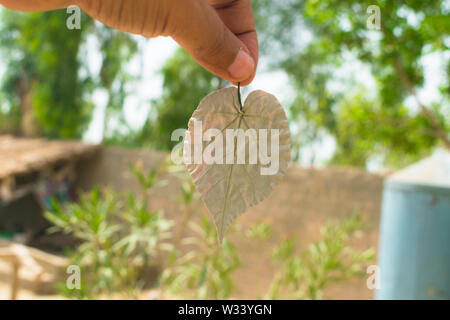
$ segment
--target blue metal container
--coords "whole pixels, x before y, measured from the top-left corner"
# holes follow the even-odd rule
[[[384,187],[378,261],[380,282],[376,294],[376,299],[450,299],[450,153],[443,151],[438,151],[433,156],[395,174],[386,180]]]

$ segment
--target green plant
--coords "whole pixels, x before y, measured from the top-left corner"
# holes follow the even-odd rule
[[[140,164],[130,168],[142,188],[139,198],[131,193],[123,195],[107,189],[94,189],[91,193],[83,195],[77,204],[62,205],[53,201],[54,210],[45,214],[54,225],[53,230],[71,234],[80,240],[80,245],[68,254],[72,263],[81,268],[81,290],[69,290],[61,283],[62,293],[73,298],[99,298],[119,295],[130,298],[138,297],[142,288],[149,284],[145,272],[155,265],[162,271],[158,279],[160,298],[165,298],[166,293],[173,297],[205,299],[226,299],[232,296],[234,288],[233,274],[240,268],[240,260],[233,244],[227,239],[218,245],[216,229],[206,216],[196,217],[199,196],[185,170],[180,167],[170,166],[166,169],[181,180],[181,195],[178,199],[182,216],[176,232],[172,238],[172,222],[165,219],[161,211],[151,210],[147,199],[153,188],[162,184],[161,170],[144,173]],[[352,247],[351,240],[363,222],[358,215],[337,223],[328,222],[321,230],[321,238],[306,250],[297,254],[293,237],[288,238],[273,249],[273,256],[280,266],[265,297],[271,299],[322,299],[324,290],[331,284],[364,274],[362,266],[373,259],[374,253],[372,249],[360,252]],[[245,233],[246,238],[255,241],[266,241],[272,238],[273,234],[270,224],[263,222],[250,227]],[[167,250],[170,254],[163,254],[162,250]]]
[[[360,216],[355,216],[336,223],[329,222],[321,229],[321,238],[299,254],[295,251],[295,238],[289,237],[273,250],[273,258],[282,265],[274,278],[267,294],[267,298],[272,299],[282,298],[287,299],[324,299],[324,288],[334,283],[344,281],[356,276],[364,276],[363,265],[373,260],[374,256],[374,250],[370,249],[360,252],[351,246],[350,241],[362,223]]]
[[[137,297],[141,288],[148,284],[144,273],[151,267],[156,265],[162,250],[172,248],[167,241],[171,235],[172,222],[165,219],[162,211],[150,210],[147,201],[147,195],[156,182],[156,174],[151,172],[146,176],[135,166],[134,172],[141,183],[142,191],[142,196],[139,200],[131,193],[124,195],[108,190],[94,189],[91,193],[83,195],[78,203],[67,204],[63,206],[54,200],[53,205],[54,211],[46,213],[46,217],[54,224],[53,230],[71,234],[80,241],[80,245],[74,250],[68,253],[72,263],[79,266],[81,270],[81,290],[75,290],[64,289],[63,294],[76,298],[96,298],[119,294],[126,297]]]
[[[229,298],[234,287],[232,275],[240,266],[239,257],[233,244],[225,238],[222,245],[218,245],[216,229],[206,216],[201,216],[201,223],[189,223],[195,236],[183,238],[182,244],[190,246],[191,250],[181,256],[174,253],[169,260],[168,266],[164,271],[161,277],[161,286],[166,287],[168,291],[174,294],[180,294],[184,297],[202,299],[225,299]]]
[[[231,275],[239,268],[240,264],[236,249],[230,241],[226,240],[220,245],[217,241],[217,232],[215,227],[205,215],[196,218],[194,214],[199,212],[198,208],[200,196],[196,190],[192,180],[184,166],[170,165],[167,170],[181,181],[181,195],[177,200],[180,204],[180,210],[183,214],[173,241],[173,245],[176,250],[172,251],[165,263],[163,272],[160,278],[160,296],[164,297],[166,292],[176,295],[182,295],[183,297],[203,299],[226,299],[231,295],[234,285]]]
[[[105,110],[103,137],[108,138],[115,133],[109,125],[112,119],[126,123],[122,110],[125,99],[129,91],[126,85],[131,83],[133,79],[126,69],[126,65],[138,51],[137,41],[129,35],[97,23],[84,12],[81,16],[82,29],[69,31],[66,26],[67,14],[65,9],[38,13],[22,13],[9,10],[0,10],[0,41],[1,63],[5,62],[5,73],[0,75],[0,97],[0,118],[0,130],[15,134],[40,135],[51,138],[80,138],[86,130],[91,120],[92,113],[95,108],[92,98],[94,90],[105,90],[107,97],[107,104]],[[86,63],[93,52],[88,43],[93,40],[99,43],[100,67],[97,71],[92,70]]]
[[[261,222],[253,225],[246,231],[246,236],[251,239],[264,240],[265,240],[269,239],[272,235],[272,229],[270,224],[265,222]]]

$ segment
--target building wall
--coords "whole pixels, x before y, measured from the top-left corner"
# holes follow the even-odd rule
[[[266,241],[250,239],[244,236],[246,229],[256,223],[267,222],[271,224],[273,229],[273,239],[280,239],[293,235],[297,237],[300,248],[304,248],[319,237],[319,229],[327,220],[344,218],[354,213],[359,213],[365,218],[366,226],[354,243],[356,247],[363,249],[377,246],[379,218],[383,177],[360,170],[347,168],[307,169],[292,165],[282,183],[264,202],[253,208],[238,219],[238,227],[230,236],[235,244],[242,261],[242,266],[236,274],[237,289],[236,298],[254,299],[260,294],[266,291],[276,268],[270,257],[274,241],[270,240]],[[95,157],[82,163],[79,168],[79,179],[77,185],[82,189],[89,189],[96,185],[109,186],[117,190],[126,190],[139,191],[138,186],[127,169],[129,163],[142,162],[144,168],[157,168],[164,160],[166,154],[149,151],[140,151],[115,148],[103,148]],[[179,186],[176,180],[169,177],[167,186],[156,190],[151,200],[152,207],[165,210],[167,217],[180,221],[182,215],[179,206],[175,200],[179,194]],[[366,288],[366,279],[355,279],[355,280],[334,286],[326,292],[328,297],[346,299],[371,299],[374,293]]]

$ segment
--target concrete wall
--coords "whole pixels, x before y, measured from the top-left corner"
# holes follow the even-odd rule
[[[319,229],[327,220],[343,218],[357,212],[363,215],[368,225],[355,241],[354,245],[363,249],[377,246],[378,230],[383,176],[370,174],[362,170],[347,168],[305,169],[292,165],[283,183],[264,202],[253,208],[237,220],[238,229],[230,237],[236,245],[242,261],[242,266],[236,275],[237,291],[236,298],[255,299],[257,295],[266,291],[276,267],[270,258],[273,242],[249,239],[243,235],[246,228],[256,223],[263,222],[271,223],[274,231],[273,239],[280,239],[289,235],[297,236],[300,247],[305,247],[319,237]],[[126,150],[118,148],[103,148],[94,158],[81,164],[78,186],[86,190],[96,185],[110,186],[118,190],[139,190],[137,184],[129,173],[128,163],[142,162],[145,168],[157,168],[165,158],[165,154],[149,151]],[[174,200],[179,194],[179,187],[176,179],[170,178],[168,185],[156,191],[151,200],[151,205],[155,208],[163,208],[168,216],[176,221],[182,217],[179,206]],[[373,297],[373,292],[366,289],[366,279],[354,280],[331,288],[325,293],[332,298],[369,299]]]

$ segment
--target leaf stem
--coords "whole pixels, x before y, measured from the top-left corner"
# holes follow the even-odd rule
[[[241,97],[240,86],[240,82],[238,82],[238,88],[237,86],[238,94],[238,98],[240,110],[241,112],[243,109],[243,107]]]

